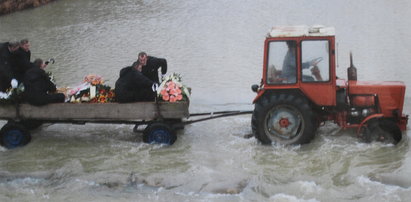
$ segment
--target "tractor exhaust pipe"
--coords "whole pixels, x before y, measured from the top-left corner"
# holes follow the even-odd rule
[[[355,66],[353,65],[352,52],[350,52],[350,67],[347,68],[347,73],[349,82],[350,81],[357,81],[357,70]]]

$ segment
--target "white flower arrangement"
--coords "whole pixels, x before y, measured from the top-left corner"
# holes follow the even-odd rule
[[[18,84],[18,82],[16,79],[12,79],[11,82],[11,88],[10,88],[5,92],[0,92],[0,103],[10,104],[13,103],[21,101],[21,96],[24,91],[24,86],[22,83]]]

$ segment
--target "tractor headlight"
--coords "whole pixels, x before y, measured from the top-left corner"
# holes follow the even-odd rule
[[[362,111],[362,115],[363,117],[367,117],[370,113],[370,110],[368,109],[363,109]]]

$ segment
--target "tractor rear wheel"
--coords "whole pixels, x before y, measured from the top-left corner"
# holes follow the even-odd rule
[[[380,142],[396,144],[400,142],[402,138],[402,133],[398,125],[392,120],[385,118],[380,118],[378,119],[373,119],[368,121],[366,129],[362,137],[365,142],[380,141]]]
[[[283,145],[305,144],[310,142],[314,137],[317,127],[315,114],[306,100],[293,94],[287,94],[275,94],[268,96],[264,96],[256,103],[252,118],[252,129],[255,137],[264,144],[268,144],[275,143]]]

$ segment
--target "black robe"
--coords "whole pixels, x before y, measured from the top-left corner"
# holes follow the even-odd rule
[[[120,71],[120,75],[119,79],[115,82],[115,91],[116,101],[122,103],[130,102],[145,101],[154,101],[155,99],[156,93],[152,91],[153,80],[152,81],[146,77],[140,72],[131,66],[124,68]]]
[[[146,65],[142,67],[142,73],[148,78],[154,82],[159,84],[160,82],[160,80],[158,76],[158,70],[161,66],[161,72],[162,74],[166,74],[167,70],[167,63],[166,59],[153,57],[151,56],[147,56],[147,61]]]
[[[24,93],[25,99],[28,103],[35,105],[44,105],[50,103],[55,103],[64,102],[65,98],[64,94],[60,93],[53,93],[56,91],[56,87],[54,83],[50,79],[46,72],[44,70],[37,67],[33,66],[25,73],[24,80],[24,85],[25,89]]]
[[[13,74],[12,71],[11,63],[12,59],[12,53],[11,53],[8,48],[9,44],[8,42],[6,43],[0,43],[0,91],[6,92],[5,91],[12,86],[10,84]]]
[[[31,56],[31,51],[26,51],[21,48],[20,48],[14,52],[12,58],[12,66],[13,78],[16,78],[19,82],[20,83],[23,81],[26,71],[32,67],[32,63],[30,62]]]

